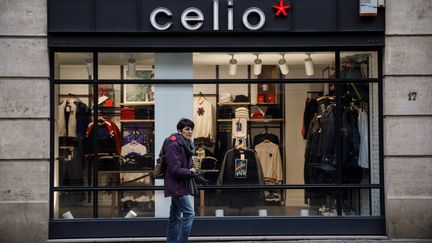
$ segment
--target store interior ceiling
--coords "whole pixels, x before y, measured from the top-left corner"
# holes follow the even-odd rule
[[[304,65],[304,59],[308,57],[308,53],[302,52],[279,53],[273,52],[268,52],[254,53],[250,52],[246,53],[224,53],[216,52],[198,53],[193,53],[193,65],[228,65],[230,59],[234,57],[239,65],[253,64],[258,55],[264,65],[277,65],[279,60],[283,57],[289,65]],[[134,59],[137,65],[153,65],[155,61],[154,59],[155,53],[99,53],[99,64],[104,65],[126,65],[129,59]],[[92,60],[92,53],[56,53],[55,56],[57,65],[80,65],[85,64],[88,60]],[[327,65],[330,63],[334,63],[335,56],[334,52],[309,52],[310,56],[313,60],[313,64],[319,64]],[[344,57],[353,53],[344,53]]]

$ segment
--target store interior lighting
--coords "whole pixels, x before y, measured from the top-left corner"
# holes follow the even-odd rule
[[[136,61],[132,56],[128,61],[128,77],[131,78],[135,78],[136,76]]]
[[[305,69],[307,77],[308,76],[313,76],[314,74],[314,68],[312,58],[310,57],[310,53],[306,53],[306,54],[308,57],[304,59]]]
[[[259,54],[256,54],[256,59],[254,61],[253,67],[253,71],[254,75],[260,75],[262,70],[262,63],[263,63],[261,59],[259,58]]]
[[[235,75],[237,71],[237,60],[235,59],[233,54],[230,56],[232,56],[229,62],[229,74],[231,75]]]
[[[90,56],[90,58],[86,60],[86,65],[88,73],[89,78],[91,79],[93,76],[93,60]]]
[[[278,63],[280,70],[283,75],[287,75],[289,72],[289,68],[287,63],[284,57],[284,55],[283,53],[281,59],[279,59]]]

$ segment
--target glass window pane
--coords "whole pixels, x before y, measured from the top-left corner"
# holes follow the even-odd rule
[[[380,216],[380,198],[379,189],[343,189],[341,193],[342,203],[342,216]]]
[[[94,76],[93,71],[93,66],[94,62],[92,53],[74,53],[58,52],[54,54],[54,79],[59,80],[92,80]]]
[[[57,106],[55,110],[56,123],[55,124],[55,182],[54,186],[88,186],[92,185],[93,172],[92,171],[92,162],[91,158],[87,156],[92,147],[92,143],[87,136],[87,129],[92,122],[91,103],[92,96],[90,93],[91,85],[79,84],[62,84],[55,86],[55,98]]]
[[[154,59],[154,53],[98,53],[99,62],[98,71],[99,79],[102,83],[104,80],[135,79],[153,79]]]
[[[366,184],[370,183],[375,184],[379,184],[379,131],[378,122],[379,116],[378,111],[379,107],[378,100],[378,83],[348,83],[346,84],[337,84],[336,88],[340,90],[341,94],[340,100],[342,105],[341,118],[341,129],[340,133],[341,141],[341,154],[340,161],[342,165],[342,183],[353,184],[361,183]]]
[[[99,108],[97,125],[88,129],[89,139],[96,139],[96,144],[98,147],[98,160],[97,164],[98,170],[98,182],[100,186],[115,186],[120,185],[124,186],[133,182],[144,182],[140,178],[147,177],[145,181],[146,185],[152,184],[153,179],[149,173],[153,169],[155,161],[154,152],[154,85],[146,84],[100,84],[98,87],[98,108]]]
[[[340,79],[351,79],[353,80],[361,78],[378,78],[378,57],[377,52],[341,52],[340,55]]]
[[[223,189],[225,190],[207,191],[201,190],[199,195],[195,197],[195,210],[197,216],[292,216],[296,217],[301,216],[337,216],[337,211],[336,200],[337,190],[333,189],[313,189],[313,196],[312,198],[310,189],[282,190],[249,190]]]
[[[98,212],[100,218],[112,218],[123,217],[127,218],[144,217],[155,217],[155,202],[155,192],[151,190],[145,191],[109,191],[99,192],[99,203]]]
[[[193,58],[193,62],[194,66],[200,66],[205,65],[209,67],[210,73],[213,73],[214,67],[217,67],[217,71],[216,76],[220,79],[277,79],[281,78],[288,79],[332,78],[335,78],[334,66],[335,62],[335,52],[294,52],[276,53],[268,52],[246,53],[242,52],[232,53],[201,53],[194,53]]]
[[[59,191],[54,193],[54,219],[68,219],[89,218],[93,218],[93,199],[92,192],[88,191]]]

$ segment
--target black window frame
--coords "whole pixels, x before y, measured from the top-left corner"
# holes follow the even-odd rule
[[[381,216],[327,217],[293,217],[289,216],[273,217],[240,217],[230,218],[198,217],[195,221],[191,236],[216,236],[225,235],[230,236],[253,235],[372,235],[385,235],[385,212],[383,158],[383,93],[382,86],[383,74],[382,65],[383,54],[381,46],[360,47],[356,46],[344,46],[346,47],[283,48],[283,51],[312,51],[335,52],[336,70],[336,79],[282,79],[268,80],[264,82],[281,83],[345,83],[351,81],[340,79],[339,73],[340,53],[347,51],[375,51],[378,55],[378,78],[356,79],[356,82],[378,83],[379,121],[379,152],[380,184],[331,184],[309,184],[297,185],[289,184],[269,186],[257,186],[256,189],[294,189],[317,188],[333,188],[339,191],[345,189],[380,189],[380,196]],[[127,187],[98,187],[96,182],[90,187],[54,187],[55,125],[55,104],[51,101],[50,106],[50,189],[49,212],[49,239],[74,238],[117,237],[147,237],[164,236],[166,218],[138,218],[134,219],[102,218],[97,217],[98,192],[110,190],[122,191],[141,190],[163,190],[163,186]],[[240,79],[217,79],[201,80],[187,79],[179,80],[169,79],[147,80],[109,80],[98,83],[98,53],[105,52],[176,52],[171,49],[149,48],[83,48],[51,47],[49,51],[50,67],[50,99],[54,102],[55,84],[89,84],[93,86],[93,103],[97,104],[97,84],[156,83],[160,84],[181,83],[187,84],[202,83],[220,84],[229,83],[240,83]],[[54,191],[80,191],[93,192],[93,219],[76,219],[72,220],[54,219]],[[56,80],[54,73],[54,56],[55,52],[82,52],[93,53],[93,71],[94,75],[92,80]],[[231,52],[239,49],[243,52],[271,51],[280,52],[282,48],[243,48],[199,48],[177,49],[177,52],[207,51],[212,52]],[[230,189],[248,189],[237,185],[226,185],[224,186],[206,186],[205,190]],[[97,173],[95,169],[96,161],[93,161],[93,174]],[[251,83],[259,83],[263,81],[253,79]],[[97,107],[93,115],[97,118]],[[93,175],[93,181],[97,180],[97,175]],[[340,207],[338,211],[340,216]]]

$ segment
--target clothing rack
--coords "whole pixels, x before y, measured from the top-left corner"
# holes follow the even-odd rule
[[[311,98],[316,98],[320,96],[323,96],[324,92],[322,91],[307,91],[306,93],[308,98],[313,99]],[[317,97],[312,97],[315,96]]]
[[[194,97],[215,97],[218,95],[216,94],[204,94],[201,92],[197,93],[199,94],[193,94]]]
[[[63,97],[70,97],[79,98],[79,97],[83,98],[87,98],[91,95],[87,94],[77,94],[70,93],[66,94],[61,94],[58,96]]]

